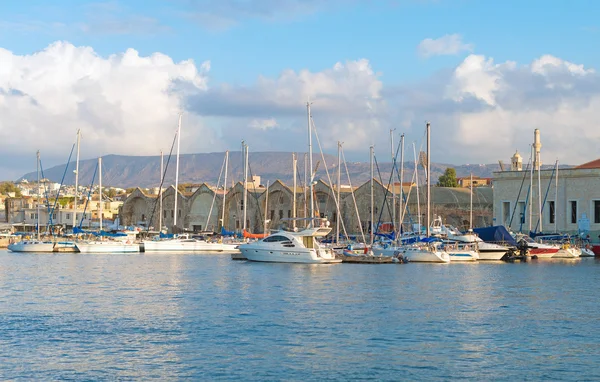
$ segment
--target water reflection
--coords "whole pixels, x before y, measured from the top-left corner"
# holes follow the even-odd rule
[[[587,327],[599,319],[597,292],[600,278],[594,258],[577,261],[544,261],[508,264],[502,263],[454,264],[445,267],[426,264],[383,265],[329,265],[271,264],[231,261],[228,255],[151,254],[86,256],[70,254],[36,256],[0,253],[0,347],[1,379],[74,379],[79,380],[122,379],[349,380],[448,379],[452,378],[491,379],[599,379],[596,363],[600,336]]]

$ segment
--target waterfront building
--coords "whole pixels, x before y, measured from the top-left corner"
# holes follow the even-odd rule
[[[530,226],[533,231],[576,233],[587,230],[592,238],[597,238],[600,231],[600,158],[573,168],[559,169],[558,174],[558,188],[556,184],[556,170],[552,168],[541,170],[539,174],[539,183],[537,171],[533,173],[533,180],[529,171],[517,170],[518,167],[511,167],[511,171],[494,172],[494,197],[493,214],[495,224],[501,224],[509,227],[514,231],[529,232]],[[531,183],[533,186],[529,192]]]

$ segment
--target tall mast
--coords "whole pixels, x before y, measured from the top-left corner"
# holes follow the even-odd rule
[[[559,183],[558,178],[558,169],[559,171],[558,164],[559,162],[557,158],[556,164],[556,168],[555,173],[556,171],[555,196],[554,217],[555,228],[555,232],[558,233],[558,187]]]
[[[162,231],[162,227],[163,207],[162,193],[163,175],[163,170],[164,172],[163,163],[163,152],[161,149],[160,154],[160,169],[159,190],[159,225],[158,229],[159,233]]]
[[[398,235],[401,235],[404,214],[403,203],[403,190],[404,168],[404,139],[405,137],[403,133],[401,136],[401,148],[400,179],[400,183],[399,206],[399,223],[398,228],[399,226]]]
[[[342,142],[338,141],[338,157],[337,180],[337,203],[336,210],[337,208],[336,223],[336,244],[339,243],[340,235],[340,222],[341,218],[340,209],[340,203],[341,181],[341,143]]]
[[[268,214],[267,216],[268,206],[269,188],[269,181],[267,181],[266,193],[265,202],[265,210],[264,208],[265,213],[264,220],[264,224],[263,233],[265,233],[266,235],[267,229],[267,224],[268,218],[267,220]]]
[[[173,232],[177,229],[178,205],[178,182],[179,166],[180,144],[180,138],[182,114],[180,112],[178,121],[177,138],[177,148],[176,163],[175,186],[174,215]]]
[[[297,160],[296,153],[292,153],[293,175],[293,193],[292,214],[292,228],[296,228],[296,211],[297,207],[296,204],[297,202],[296,197],[297,179],[296,181],[297,173]]]
[[[103,214],[102,193],[102,159],[100,156],[98,159],[99,185],[99,206],[98,213],[100,221],[99,226],[99,230],[102,231],[103,227]]]
[[[470,221],[469,231],[472,231],[473,227],[473,176],[471,172],[470,177],[470,202],[470,216],[469,223]]]
[[[314,174],[313,170],[312,155],[312,130],[311,121],[310,100],[307,104],[307,109],[308,131],[308,147],[309,151],[308,155],[310,176],[310,185],[309,189],[310,195],[310,220],[308,221],[311,227],[313,227],[314,211],[314,205],[313,184]]]
[[[307,182],[308,182],[307,178],[308,170],[308,154],[304,152],[304,186],[303,190],[304,202],[304,218],[307,219],[308,217],[308,207],[307,192],[308,186]],[[308,222],[308,220],[305,221]]]
[[[421,235],[422,230],[422,226],[421,223],[422,219],[420,203],[419,185],[418,168],[418,164],[417,160],[416,147],[414,141],[412,145],[413,146],[414,164],[414,173],[416,185],[417,210],[419,235]]]
[[[395,198],[396,193],[395,195],[394,178],[395,180],[394,174],[396,167],[396,160],[394,146],[393,131],[394,133],[395,129],[390,129],[390,145],[391,151],[392,167],[391,171],[392,177],[391,175],[392,182],[391,187],[392,185],[392,214],[391,219],[393,227],[395,224],[396,219]]]
[[[534,164],[533,149],[533,145],[530,145],[530,152],[532,164],[530,171],[530,193],[528,202],[529,206],[529,231],[531,234],[532,226],[532,221],[533,215],[532,210],[533,202],[532,204],[533,194],[533,172]]]
[[[537,172],[538,178],[538,201],[539,223],[539,228],[540,226],[539,232],[543,232],[543,228],[542,203],[541,182],[541,172],[540,155],[538,151],[536,155],[537,159],[537,164],[538,168]]]
[[[39,218],[40,208],[39,210],[40,196],[40,153],[38,149],[36,157],[37,159],[36,167],[37,175],[37,190],[36,195],[37,193],[36,214],[36,218],[37,240],[40,241],[40,233]]]
[[[74,202],[73,225],[73,229],[75,228],[77,220],[76,217],[77,212],[78,192],[78,175],[79,169],[80,147],[80,129],[78,129],[77,132],[77,148],[76,157],[75,180],[75,195]]]
[[[430,218],[431,198],[431,194],[430,185],[431,181],[430,176],[430,165],[431,161],[430,154],[430,124],[428,121],[426,126],[427,132],[427,155],[426,159],[427,163],[427,172],[426,176],[427,186],[427,212],[426,223],[427,225],[426,230],[426,234],[428,238],[430,235]]]
[[[221,222],[221,227],[225,229],[225,213],[226,209],[227,179],[227,174],[229,155],[229,150],[227,150],[225,154],[225,167],[223,189],[222,213]]]
[[[243,148],[244,162],[244,181],[243,186],[244,184],[243,197],[243,223],[242,225],[244,231],[248,227],[246,226],[247,214],[247,197],[248,189],[247,191],[248,169],[248,146],[243,140],[242,144]]]
[[[370,147],[370,244],[373,245],[374,239],[374,185],[373,180],[374,174],[373,161],[374,151],[374,147],[372,144]]]

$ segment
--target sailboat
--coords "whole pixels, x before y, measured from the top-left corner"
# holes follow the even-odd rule
[[[297,263],[318,264],[341,263],[341,259],[337,259],[333,250],[319,243],[318,239],[326,236],[333,230],[325,219],[315,218],[313,186],[314,188],[314,173],[312,169],[312,129],[310,107],[310,101],[307,105],[308,126],[309,164],[311,170],[310,181],[310,216],[307,220],[307,225],[305,229],[288,231],[280,230],[271,234],[261,240],[240,245],[239,249],[244,257],[251,261],[262,262]]]
[[[143,241],[144,251],[147,252],[233,252],[237,251],[237,243],[215,242],[211,242],[201,239],[190,237],[189,234],[176,234],[173,238],[163,239],[159,236],[154,240],[147,240]],[[175,210],[173,228],[176,229],[177,225],[177,221],[178,211],[177,207],[178,197],[178,180],[179,162],[180,148],[181,126],[182,115],[180,114],[178,119],[177,138],[176,167],[174,212]]]
[[[135,253],[140,251],[139,244],[127,240],[127,236],[125,235],[121,237],[126,240],[104,240],[84,241],[78,242],[75,244],[79,252],[88,254],[95,253]],[[100,232],[99,235],[106,235],[103,231],[103,212],[102,189],[102,159],[100,156],[98,159],[99,185],[99,208],[98,212],[99,218],[99,228]]]
[[[426,126],[427,144],[427,172],[426,176],[427,192],[426,238],[422,239],[419,243],[404,247],[403,256],[410,262],[423,262],[446,263],[450,262],[450,257],[448,253],[440,249],[440,242],[435,238],[430,237],[430,206],[431,202],[430,187],[431,180],[430,165],[430,123],[428,122]]]
[[[32,253],[49,252],[54,252],[54,243],[51,241],[42,241],[40,237],[40,216],[39,199],[36,202],[36,227],[37,235],[36,239],[30,240],[26,240],[14,243],[9,244],[7,248],[9,250],[12,252],[28,252]],[[40,175],[40,153],[41,152],[37,151],[37,183],[38,191],[39,193]]]

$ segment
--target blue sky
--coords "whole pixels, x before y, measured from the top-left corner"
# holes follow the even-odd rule
[[[420,127],[426,119],[443,126],[446,134],[456,134],[503,119],[508,126],[504,144],[493,151],[453,152],[439,139],[439,162],[495,162],[499,157],[508,158],[517,147],[526,152],[528,141],[521,143],[516,125],[537,119],[535,112],[568,109],[579,119],[593,116],[589,108],[596,102],[600,53],[597,47],[600,36],[600,1],[571,1],[381,0],[254,0],[139,0],[98,2],[29,0],[0,2],[0,46],[14,57],[28,57],[27,72],[16,67],[3,79],[0,68],[0,95],[31,94],[39,121],[47,120],[73,130],[78,121],[45,106],[33,93],[42,91],[25,83],[15,84],[27,74],[37,70],[48,72],[47,58],[34,61],[33,53],[47,51],[50,58],[62,54],[59,65],[81,54],[83,47],[90,47],[95,55],[112,65],[108,57],[133,49],[143,58],[158,52],[174,61],[170,72],[184,70],[176,65],[191,58],[200,74],[196,77],[169,78],[168,92],[176,93],[190,125],[197,126],[198,134],[192,136],[184,150],[197,151],[235,149],[249,128],[256,128],[256,149],[302,150],[293,144],[302,134],[303,119],[301,101],[296,114],[287,110],[296,103],[282,105],[268,96],[273,93],[321,96],[333,102],[319,119],[319,104],[315,105],[316,125],[327,125],[330,140],[347,138],[348,133],[367,141],[362,145],[347,143],[354,158],[367,160],[368,144],[385,145],[383,138],[374,139],[370,131],[377,131],[381,137],[390,128],[404,129],[415,140],[423,135]],[[110,105],[124,105],[127,100],[111,100],[100,87],[114,88],[113,75],[105,74],[83,96],[78,85],[91,74],[89,66],[85,76],[73,80],[73,86],[56,92],[68,100],[73,92],[77,93],[79,124],[98,130],[97,120],[81,116],[81,105],[94,110],[99,107],[97,96],[102,95]],[[0,134],[26,123],[1,108]],[[544,100],[554,100],[525,115],[513,105],[499,101],[518,98],[537,106]],[[547,146],[556,157],[565,121],[555,126]],[[88,155],[109,154],[110,145],[95,131],[86,135],[100,142]],[[126,114],[133,110],[115,109],[114,116],[124,129],[137,129],[123,122]],[[119,154],[148,154],[146,149],[116,147]],[[544,56],[544,63],[558,69],[540,72],[533,67]],[[0,168],[0,178],[15,175],[20,169]],[[369,103],[361,115],[352,115],[361,99]],[[74,49],[48,48],[58,41],[69,43]],[[283,145],[264,145],[265,137],[277,137]],[[587,157],[581,155],[564,158],[568,162],[584,161]],[[87,56],[81,65],[104,65]],[[48,154],[58,162],[60,150],[51,148]],[[160,100],[149,100],[148,108],[161,108]],[[43,129],[32,120],[27,120],[29,130]],[[555,83],[569,82],[558,95]],[[344,66],[343,74],[333,69],[337,62]],[[575,71],[576,66],[583,65],[585,78]],[[152,63],[159,74],[165,65]],[[27,153],[14,150],[9,153],[14,157]],[[365,59],[369,70],[363,65],[351,65]],[[502,64],[516,62],[516,68]],[[255,110],[241,114],[246,107]],[[583,101],[588,109],[580,110]]]

